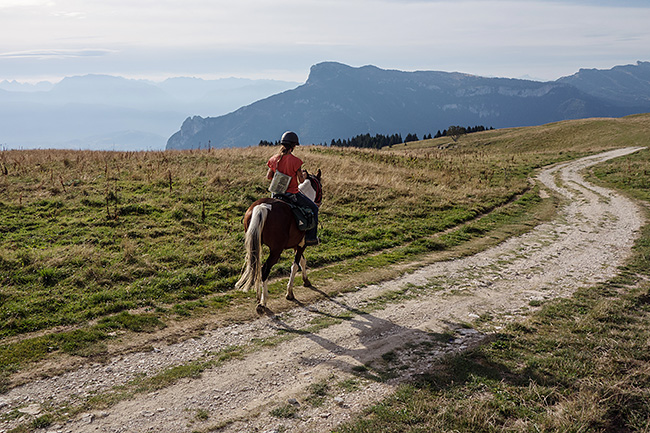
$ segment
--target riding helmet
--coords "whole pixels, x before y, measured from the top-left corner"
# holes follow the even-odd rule
[[[299,145],[299,140],[297,134],[291,131],[286,131],[282,136],[280,143],[280,144],[294,146]]]

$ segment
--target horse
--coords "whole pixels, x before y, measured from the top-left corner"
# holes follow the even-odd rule
[[[285,249],[294,249],[295,253],[287,289],[286,300],[295,300],[293,292],[294,278],[301,267],[304,287],[312,287],[306,273],[306,261],[304,253],[306,247],[304,239],[305,233],[299,229],[290,206],[282,200],[271,198],[263,198],[256,201],[248,208],[243,219],[245,230],[245,247],[246,255],[242,275],[235,285],[236,289],[247,291],[254,287],[257,293],[257,305],[256,310],[259,315],[263,315],[267,310],[266,305],[268,297],[268,279],[271,269],[279,260],[282,253]],[[322,199],[321,174],[320,168],[315,176],[307,173],[305,181],[299,185],[299,190],[320,207]],[[270,250],[269,256],[261,266],[262,245],[266,245]]]

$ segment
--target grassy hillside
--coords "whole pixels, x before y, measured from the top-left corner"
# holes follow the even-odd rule
[[[494,335],[491,342],[468,352],[441,360],[429,372],[402,386],[391,397],[368,409],[362,416],[336,429],[337,433],[391,432],[650,432],[650,356],[648,352],[650,305],[650,225],[645,225],[635,245],[633,255],[618,277],[607,283],[577,291],[571,298],[552,300],[522,323],[510,324]],[[645,150],[595,167],[590,172],[593,181],[621,191],[639,200],[650,210],[650,151]],[[637,144],[650,145],[647,138]]]
[[[7,375],[24,368],[27,363],[62,353],[85,357],[105,353],[105,342],[124,332],[147,332],[199,315],[229,310],[244,304],[252,313],[254,295],[232,291],[243,261],[241,217],[251,202],[266,195],[265,162],[275,149],[256,147],[246,149],[173,152],[0,151],[0,372]],[[323,169],[324,189],[320,236],[323,244],[307,251],[308,265],[315,269],[313,281],[327,281],[330,293],[376,278],[392,276],[375,271],[390,264],[411,262],[430,252],[448,250],[530,218],[540,201],[527,179],[538,167],[594,152],[650,142],[650,116],[642,115],[619,119],[596,119],[565,122],[538,127],[491,131],[467,135],[451,147],[447,137],[377,151],[304,146],[296,151],[308,170]],[[274,271],[274,277],[287,275],[290,257],[289,253]],[[489,215],[470,227],[461,225],[485,214]],[[318,295],[297,292],[298,299],[308,300]],[[270,289],[274,297],[281,291],[281,281]]]

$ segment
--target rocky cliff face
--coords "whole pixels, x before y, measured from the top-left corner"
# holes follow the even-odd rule
[[[383,70],[373,66],[355,68],[338,63],[328,62],[312,66],[308,80],[304,85],[251,104],[224,116],[209,118],[193,117],[186,120],[179,131],[168,140],[167,149],[185,149],[203,147],[210,141],[212,147],[244,147],[258,144],[260,140],[276,141],[285,130],[295,130],[303,143],[329,143],[332,139],[345,138],[367,133],[373,134],[414,133],[421,135],[444,129],[450,125],[481,125],[499,127],[527,126],[574,118],[627,115],[641,109],[639,105],[615,104],[613,98],[607,99],[580,89],[567,79],[554,82],[543,82],[498,78],[486,78],[466,74],[429,71],[407,72],[392,70]]]
[[[650,62],[637,62],[636,65],[617,66],[609,70],[583,69],[571,76],[561,78],[557,81],[571,85],[588,94],[608,101],[618,106],[627,107],[637,106],[646,110],[650,104]]]

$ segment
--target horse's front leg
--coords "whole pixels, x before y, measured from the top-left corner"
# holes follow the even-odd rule
[[[300,259],[300,264],[302,271],[303,285],[306,287],[312,287],[311,283],[308,278],[307,275],[307,270],[306,259],[304,256],[304,252]]]
[[[286,299],[289,300],[294,300],[295,298],[294,294],[293,293],[293,288],[295,276],[297,273],[299,266],[296,262],[293,262],[291,267],[291,271],[288,284],[287,283],[287,288]]]

